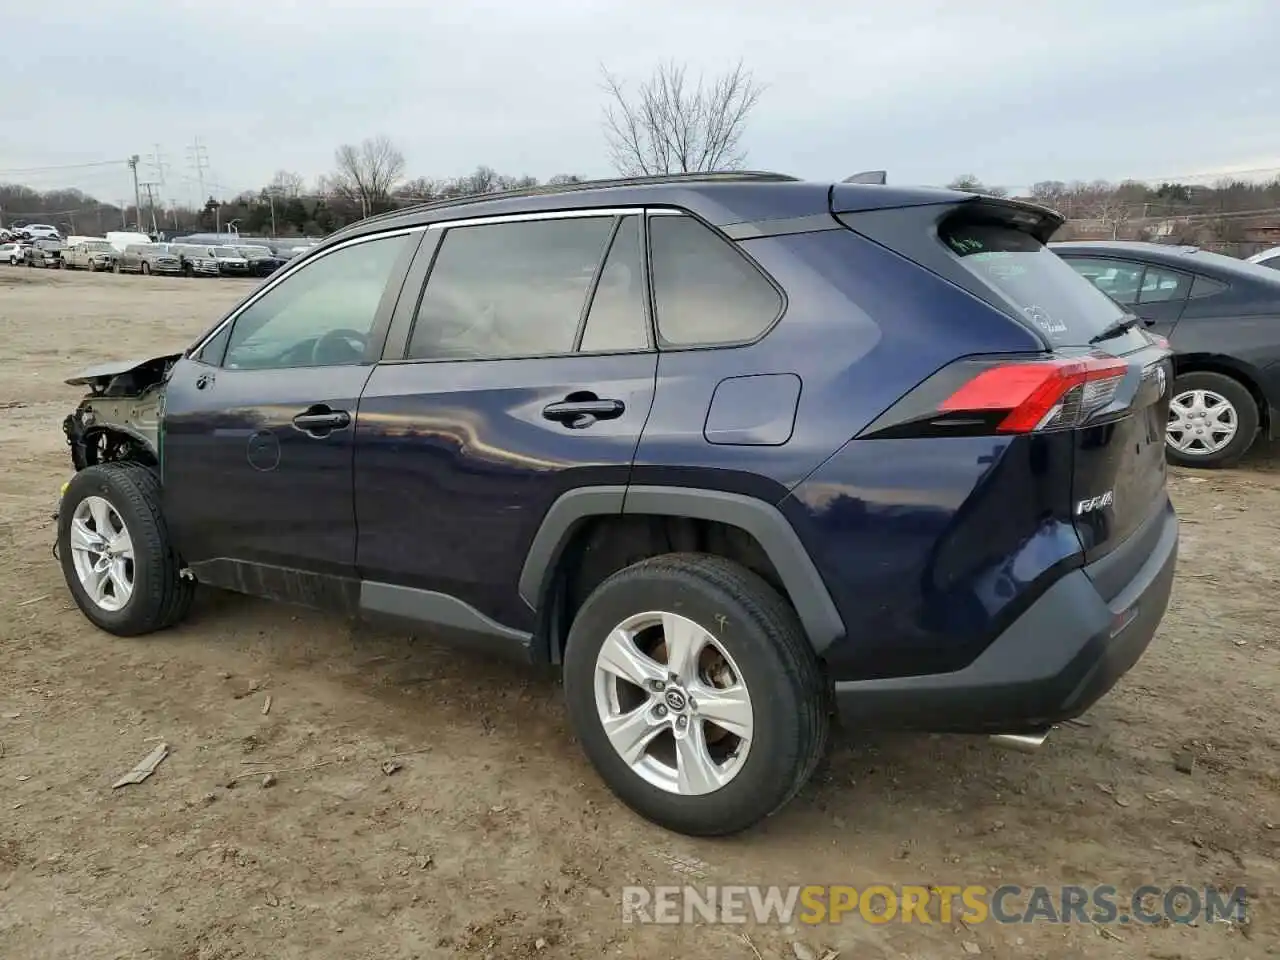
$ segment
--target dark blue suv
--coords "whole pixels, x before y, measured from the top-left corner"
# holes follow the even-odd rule
[[[655,822],[692,835],[737,832],[781,807],[801,788],[822,756],[833,714],[848,726],[984,733],[1035,746],[1053,723],[1081,714],[1139,659],[1168,605],[1178,528],[1165,488],[1164,438],[1170,377],[1169,348],[1043,246],[1061,219],[1042,207],[955,192],[735,173],[599,183],[429,205],[359,222],[288,264],[183,353],[93,369],[70,381],[91,391],[64,424],[77,470],[59,504],[58,553],[71,593],[90,621],[117,635],[141,634],[181,620],[197,583],[414,625],[476,648],[561,667],[571,720],[592,763],[624,802]]]

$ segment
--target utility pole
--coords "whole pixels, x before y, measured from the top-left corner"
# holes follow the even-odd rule
[[[148,182],[141,185],[146,189],[151,217],[152,227],[152,233],[158,233],[158,226],[156,216],[155,202],[152,188],[156,186],[156,183]]]
[[[138,165],[140,160],[140,156],[136,154],[130,157],[128,162],[132,173],[135,197],[135,209],[137,212],[137,226],[141,227],[141,195],[138,174]]]
[[[199,205],[203,205],[207,199],[205,188],[204,174],[208,164],[207,150],[197,136],[187,151],[189,162],[195,172],[199,189]]]

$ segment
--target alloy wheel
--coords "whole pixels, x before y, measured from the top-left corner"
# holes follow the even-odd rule
[[[631,616],[612,630],[599,651],[595,672],[595,698],[599,720],[612,747],[637,775],[659,789],[681,795],[706,795],[724,787],[741,771],[751,744],[753,729],[753,704],[739,668],[723,645],[705,627],[676,613],[654,611]]]
[[[104,611],[119,611],[126,605],[133,594],[135,571],[134,547],[128,530],[120,514],[105,498],[88,495],[77,505],[70,523],[70,543],[75,571],[80,584],[91,601]]]

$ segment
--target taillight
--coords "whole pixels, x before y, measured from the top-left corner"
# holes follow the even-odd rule
[[[937,406],[942,414],[969,413],[1000,416],[994,430],[1003,433],[1024,433],[1043,430],[1072,428],[1084,422],[1089,416],[1112,403],[1117,389],[1127,372],[1127,364],[1121,359],[1104,357],[1089,357],[1081,359],[1061,359],[1027,362],[1010,362],[985,369],[959,387]]]

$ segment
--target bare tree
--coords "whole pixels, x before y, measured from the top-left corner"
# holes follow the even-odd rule
[[[380,135],[363,141],[358,145],[343,144],[335,152],[336,170],[329,182],[336,193],[361,205],[362,217],[373,213],[375,205],[387,203],[392,190],[402,177],[405,165],[404,156],[388,137]]]
[[[973,174],[962,174],[946,185],[949,189],[996,197],[1004,197],[1008,195],[1008,190],[1003,187],[986,185]]]
[[[281,169],[276,172],[266,190],[274,197],[287,198],[299,197],[304,191],[304,179],[297,173]]]
[[[614,167],[625,176],[740,169],[746,157],[740,146],[746,122],[764,90],[740,62],[730,71],[707,82],[702,76],[690,81],[686,67],[669,62],[659,66],[633,97],[618,78],[602,68],[605,91],[610,99],[604,110],[605,133]]]

